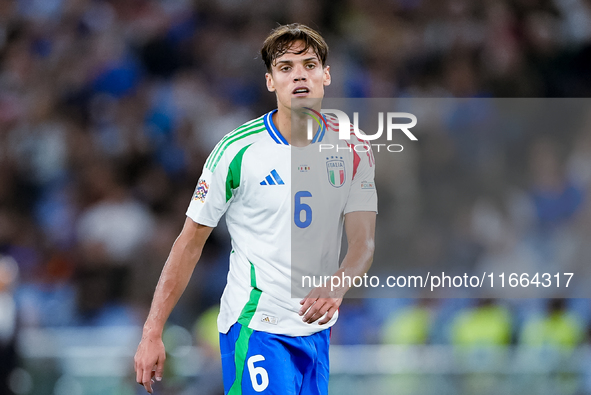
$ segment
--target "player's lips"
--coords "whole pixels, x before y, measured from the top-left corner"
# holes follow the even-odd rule
[[[292,92],[293,95],[298,96],[305,96],[309,94],[310,92],[309,88],[308,88],[304,86],[299,86],[301,87],[296,87]]]

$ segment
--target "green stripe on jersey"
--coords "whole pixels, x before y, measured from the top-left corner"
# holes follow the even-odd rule
[[[252,126],[258,121],[262,120],[262,117],[250,121],[242,125],[231,132],[222,138],[214,148],[211,153],[206,162],[206,167],[210,168],[209,167],[214,158],[217,154],[222,146],[226,141],[245,129]]]
[[[206,161],[206,168],[213,172],[226,149],[233,143],[251,135],[259,133],[266,129],[262,118],[259,118],[244,125],[238,128],[234,131],[223,138],[217,145]]]
[[[226,202],[230,200],[232,196],[232,190],[238,188],[240,184],[242,161],[245,151],[253,144],[249,144],[241,149],[232,160],[228,169],[228,173],[226,179]]]
[[[254,265],[251,262],[251,269],[250,273],[251,281],[251,287],[256,288],[257,288],[256,278],[256,274]]]
[[[251,278],[251,285],[253,288],[251,291],[249,300],[243,309],[237,322],[242,325],[239,336],[235,345],[235,379],[227,395],[242,395],[242,389],[241,385],[246,357],[248,351],[249,339],[253,332],[253,330],[248,327],[254,315],[262,292],[256,286],[256,272],[253,264],[251,262],[251,268],[250,272]]]
[[[243,309],[238,319],[239,323],[244,326],[248,326],[250,323],[256,311],[257,306],[262,293],[262,291],[256,287],[256,275],[254,266],[251,262],[251,285],[253,288],[251,291],[249,300]]]
[[[211,163],[208,169],[213,172],[223,155],[226,149],[233,143],[251,135],[260,133],[265,130],[264,124],[259,127],[255,127],[247,129],[243,132],[232,139],[231,139],[224,143],[219,153],[217,153],[215,159]]]

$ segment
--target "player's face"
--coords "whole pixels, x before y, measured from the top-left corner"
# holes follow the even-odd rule
[[[293,100],[312,98],[317,99],[323,98],[324,94],[324,87],[329,85],[331,81],[329,70],[329,66],[322,67],[321,61],[311,47],[305,53],[300,53],[304,47],[303,42],[297,40],[286,53],[276,59],[272,67],[271,73],[266,74],[267,87],[269,91],[276,92],[279,107],[290,109]]]

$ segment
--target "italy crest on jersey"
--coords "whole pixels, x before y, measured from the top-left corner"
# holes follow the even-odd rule
[[[344,184],[345,180],[345,163],[341,156],[339,157],[332,156],[328,158],[326,163],[328,176],[330,184],[334,187],[340,187]]]

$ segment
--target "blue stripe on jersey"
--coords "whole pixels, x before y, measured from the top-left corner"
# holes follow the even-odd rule
[[[277,137],[275,135],[271,127],[270,127],[268,119],[272,113],[273,112],[269,112],[264,118],[264,123],[267,130],[269,134],[277,144],[281,144],[281,143]]]
[[[324,136],[326,128],[324,125],[324,123],[321,125],[320,125],[316,133],[315,134],[313,139],[311,143],[321,142]],[[324,122],[326,122],[326,120],[324,116],[323,114]]]
[[[321,127],[319,127],[313,138],[311,142],[312,144],[315,143],[316,143],[317,139],[321,132]]]
[[[311,143],[316,143],[318,138],[321,134],[322,130],[322,127],[319,127],[317,131],[314,136],[313,141],[312,139]]]
[[[266,178],[268,185],[276,185],[276,184],[272,177],[270,176],[272,175],[268,175]]]
[[[275,169],[274,168],[271,172],[271,174],[279,186],[280,185],[284,185],[284,183],[283,181]]]
[[[320,142],[321,142],[324,136],[326,131],[326,127],[324,123],[323,122],[321,133],[317,141]],[[328,122],[326,120],[326,118],[323,114],[324,122]]]
[[[264,180],[260,182],[260,185],[267,185],[266,180],[265,182]]]
[[[289,145],[289,144],[277,129],[274,124],[272,118],[273,114],[278,111],[275,109],[267,114],[264,119],[265,123],[265,125],[271,137],[279,144]]]

